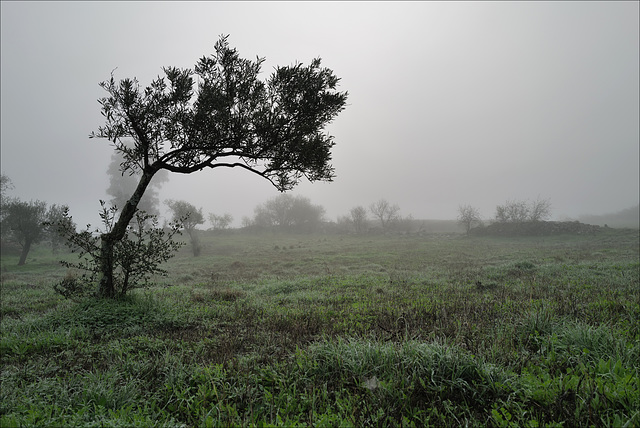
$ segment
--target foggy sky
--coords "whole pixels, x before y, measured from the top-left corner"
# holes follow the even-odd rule
[[[264,78],[278,65],[307,64],[316,56],[341,79],[339,90],[349,92],[348,106],[328,128],[336,142],[332,159],[337,176],[333,183],[301,183],[291,194],[305,196],[325,207],[330,221],[359,205],[366,206],[382,198],[400,206],[402,215],[422,219],[456,219],[458,206],[468,203],[478,208],[484,218],[492,218],[497,205],[511,199],[550,198],[555,219],[614,212],[639,203],[639,2],[81,2],[1,2],[1,169],[15,184],[14,196],[68,205],[78,225],[97,224],[98,199],[107,199],[107,169],[113,149],[107,141],[87,138],[103,121],[97,99],[107,94],[97,85],[114,71],[115,79],[135,77],[145,86],[162,73],[162,66],[192,67],[200,57],[210,55],[220,34],[230,34],[229,43],[245,58],[265,57]],[[243,216],[252,217],[254,207],[279,194],[269,182],[245,171],[216,169],[185,176],[174,174],[160,192],[161,199],[184,199],[211,214],[231,213],[237,226]]]

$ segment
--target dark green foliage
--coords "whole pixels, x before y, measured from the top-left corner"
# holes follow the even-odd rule
[[[321,68],[319,59],[313,60],[309,66],[297,65],[277,68],[265,83],[258,79],[263,60],[252,61],[240,58],[236,50],[230,48],[225,36],[216,43],[214,55],[200,59],[193,70],[164,67],[166,78],[158,78],[142,91],[135,79],[124,79],[118,83],[113,78],[100,84],[110,95],[99,100],[107,123],[91,136],[109,139],[123,155],[122,171],[139,171],[153,165],[155,170],[164,169],[175,172],[190,173],[207,167],[228,166],[242,166],[273,181],[279,190],[290,190],[303,175],[312,180],[331,179],[333,172],[328,163],[333,140],[321,130],[345,107],[347,94],[335,91],[339,80],[330,69]],[[134,146],[126,146],[123,138],[134,138]],[[232,159],[232,163],[217,163],[223,159]]]

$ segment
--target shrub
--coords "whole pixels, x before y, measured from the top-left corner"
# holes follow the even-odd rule
[[[157,218],[138,210],[134,227],[130,226],[123,239],[116,244],[112,260],[116,295],[122,296],[132,289],[147,285],[152,275],[166,276],[167,272],[158,265],[170,259],[183,244],[172,240],[173,236],[180,233],[180,221],[171,222],[169,229],[159,228]],[[64,220],[56,224],[58,232],[65,237],[73,252],[78,251],[80,261],[76,263],[61,261],[62,265],[72,269],[77,269],[85,272],[81,277],[66,277],[54,286],[55,290],[66,298],[79,297],[87,293],[88,289],[95,283],[101,271],[100,238],[101,231],[97,229],[92,233],[89,229],[79,232],[65,226],[72,223],[67,211],[64,212]],[[101,217],[106,233],[110,231],[114,224],[117,207],[105,208],[105,201],[100,201],[102,208]]]

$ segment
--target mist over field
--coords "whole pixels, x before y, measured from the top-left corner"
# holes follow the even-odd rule
[[[608,213],[601,215],[584,215],[579,217],[578,220],[585,223],[603,226],[607,225],[610,227],[621,227],[638,228],[640,220],[640,208],[637,204],[635,207],[630,207],[615,213]]]
[[[200,57],[210,55],[220,34],[229,34],[229,42],[245,58],[265,57],[261,75],[268,76],[276,65],[306,64],[317,57],[340,78],[339,90],[349,92],[348,106],[327,129],[336,138],[331,160],[337,176],[332,183],[302,183],[290,193],[324,207],[326,220],[336,221],[358,205],[366,207],[382,198],[400,207],[400,214],[418,219],[454,220],[462,203],[477,207],[484,220],[494,218],[496,205],[512,200],[550,199],[553,220],[592,219],[639,205],[639,4],[635,2],[1,2],[1,169],[15,184],[11,194],[24,200],[39,199],[51,204],[68,204],[77,224],[98,223],[99,199],[110,200],[108,170],[113,150],[108,141],[87,138],[104,122],[97,99],[106,94],[97,84],[109,78],[137,78],[143,86],[162,73],[163,66],[192,67]],[[158,190],[162,217],[170,216],[165,200],[184,200],[203,209],[203,214],[232,214],[234,227],[279,192],[267,181],[240,170],[214,170],[187,175],[171,174]]]
[[[0,165],[0,427],[73,426],[200,427],[204,426],[511,427],[640,427],[640,306],[637,298],[640,287],[640,2],[0,2],[0,7],[1,148]]]

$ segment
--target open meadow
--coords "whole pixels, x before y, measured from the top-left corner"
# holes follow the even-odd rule
[[[203,233],[201,256],[193,257],[188,243],[165,266],[170,276],[157,278],[152,287],[136,290],[122,301],[64,300],[51,286],[68,274],[57,260],[75,260],[76,256],[41,246],[33,249],[25,266],[17,266],[17,254],[4,253],[1,262],[1,351],[0,426],[167,427],[238,426],[478,426],[514,427],[565,426],[640,427],[640,246],[638,229],[602,229],[596,234],[535,237],[470,237],[457,233],[394,235]]]

